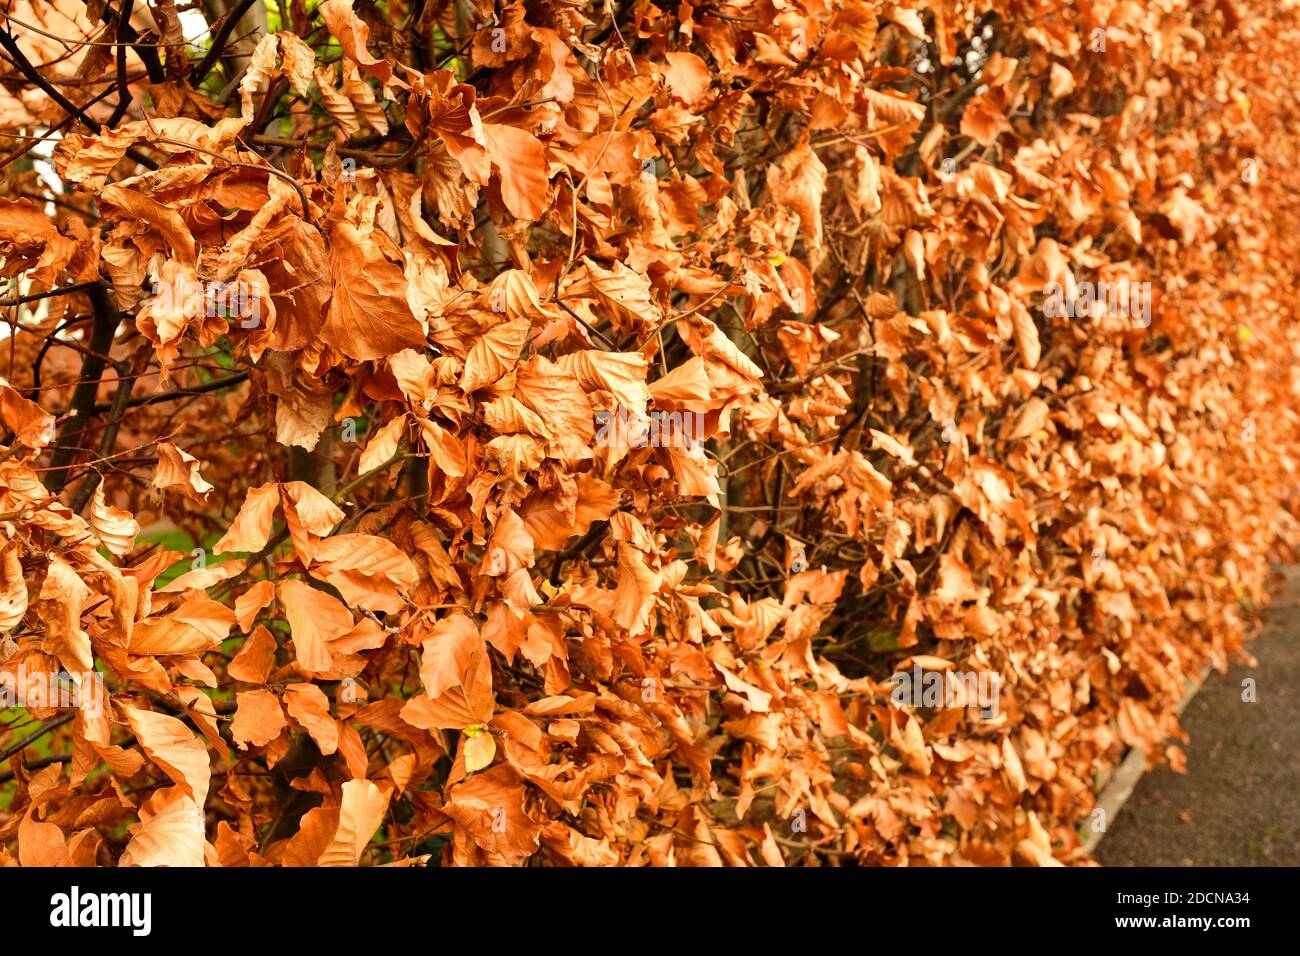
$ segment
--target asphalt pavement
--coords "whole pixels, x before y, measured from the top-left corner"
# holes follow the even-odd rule
[[[1213,671],[1184,711],[1183,724],[1189,735],[1186,772],[1181,775],[1162,765],[1145,774],[1097,847],[1095,859],[1107,866],[1300,866],[1300,566],[1282,570],[1272,605],[1263,612],[1264,625],[1260,635],[1246,646],[1259,662],[1254,668],[1235,663],[1224,676]],[[1245,679],[1254,679],[1254,702],[1246,701]]]

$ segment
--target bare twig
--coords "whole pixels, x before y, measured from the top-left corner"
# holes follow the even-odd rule
[[[112,405],[110,417],[102,435],[98,451],[100,459],[104,459],[111,455],[129,403],[132,389],[136,381],[136,375],[129,374],[134,370],[127,362],[118,363],[118,372],[120,376]],[[79,512],[95,492],[101,478],[100,474],[96,469],[84,479],[76,491],[70,504],[72,511]]]
[[[10,299],[0,300],[0,307],[11,307],[56,296],[67,295],[85,291],[99,285],[98,279],[60,287],[43,292],[21,296]]]
[[[14,37],[5,29],[0,29],[0,44],[10,55],[21,72],[66,112],[76,117],[93,132],[97,134],[101,132],[103,126],[87,114],[84,109],[71,102],[53,85],[47,81],[25,56]],[[132,146],[126,150],[126,155],[150,169],[157,169],[159,165]]]
[[[87,291],[94,308],[94,321],[88,352],[83,361],[79,383],[74,391],[70,406],[71,413],[64,423],[51,458],[50,468],[44,479],[47,488],[57,495],[69,477],[69,466],[73,460],[90,417],[94,414],[94,404],[108,355],[121,320],[120,314],[107,289],[101,284],[97,284]]]
[[[16,743],[12,744],[0,751],[0,762],[7,760],[12,756],[19,753],[28,746],[59,727],[72,721],[76,717],[76,712],[69,712],[46,722],[34,732]]]
[[[165,81],[166,77],[157,49],[153,44],[139,43],[140,36],[129,22],[129,16],[122,16],[110,6],[106,6],[101,17],[102,22],[110,25],[115,21],[119,23],[118,38],[129,43],[145,65],[151,83],[160,83]]]
[[[134,0],[123,0],[123,8],[117,23],[117,41],[116,55],[117,85],[119,92],[118,104],[108,122],[110,128],[115,127],[125,115],[132,101],[132,96],[127,78],[125,33],[129,26]]]
[[[240,20],[256,0],[241,0],[238,6],[229,12],[214,37],[206,54],[190,73],[189,81],[192,86],[198,86],[216,62],[224,53],[231,34]]]
[[[199,385],[151,395],[132,398],[127,402],[127,408],[160,403],[221,390],[238,384],[248,379],[249,373],[244,371]],[[90,409],[92,414],[110,411],[114,406],[114,402],[98,403]]]

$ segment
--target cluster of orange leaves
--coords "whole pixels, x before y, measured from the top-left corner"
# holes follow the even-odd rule
[[[733,2],[667,5],[550,0],[474,4],[293,2],[291,21],[245,53],[240,72],[194,88],[186,59],[169,52],[156,78],[130,53],[134,102],[113,125],[88,129],[9,63],[0,90],[0,137],[7,152],[57,128],[49,158],[8,164],[0,193],[0,255],[25,294],[96,281],[100,286],[10,307],[0,466],[0,668],[104,675],[102,713],[33,707],[0,736],[8,761],[0,859],[26,865],[594,865],[1057,864],[1087,861],[1079,838],[1101,775],[1131,746],[1179,765],[1177,705],[1189,680],[1241,651],[1269,566],[1292,540],[1299,388],[1295,323],[1296,11],[1216,2]],[[889,675],[909,668],[998,675],[997,712],[899,705]],[[1150,327],[1111,313],[1045,317],[1044,288],[1071,281],[1152,283]],[[115,82],[111,45],[70,58],[46,34],[7,26],[47,77]],[[14,3],[15,16],[56,35],[91,35],[94,23],[62,4]],[[677,413],[703,427],[702,441],[636,442],[622,425]],[[107,371],[79,416],[75,388],[91,366],[90,327],[113,333]],[[158,292],[222,284],[241,290],[239,315],[212,313],[201,297]],[[179,37],[175,3],[155,2],[160,34]],[[45,751],[14,749],[43,720]],[[86,109],[102,123],[115,111],[112,95]]]

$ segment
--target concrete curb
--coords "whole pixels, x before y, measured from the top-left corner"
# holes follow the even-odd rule
[[[1147,751],[1131,747],[1122,760],[1107,777],[1097,797],[1096,806],[1104,811],[1105,830],[1097,831],[1089,830],[1081,848],[1091,856],[1133,792],[1146,769]],[[1195,680],[1189,681],[1184,696],[1176,709],[1180,716],[1203,684],[1211,670],[1207,665]]]

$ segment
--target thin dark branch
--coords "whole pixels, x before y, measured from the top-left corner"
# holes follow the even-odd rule
[[[201,61],[192,70],[189,79],[190,84],[195,87],[199,85],[215,63],[224,53],[232,32],[249,8],[253,6],[254,0],[241,0],[238,6],[229,12],[215,35],[207,52]]]
[[[107,125],[111,128],[116,126],[125,115],[132,101],[127,72],[125,32],[129,27],[129,22],[135,0],[124,0],[121,14],[118,18],[117,33],[118,44],[116,50],[117,85],[119,92],[118,104]]]
[[[107,289],[98,283],[88,293],[94,309],[94,323],[88,349],[90,354],[84,356],[79,383],[73,394],[69,416],[64,422],[44,480],[47,488],[57,495],[69,477],[69,466],[73,460],[85,429],[95,411],[95,400],[108,355],[121,320],[120,314]]]
[[[248,372],[238,372],[226,377],[200,385],[147,396],[141,396],[128,400],[127,408],[160,403],[221,390],[238,384],[248,379]],[[97,414],[112,410],[114,406],[113,402],[95,404],[91,409],[91,414]]]
[[[57,337],[59,333],[94,316],[88,315],[76,315],[65,320],[48,334],[44,338],[33,364],[33,381],[31,393],[37,396],[41,391],[41,368],[45,357],[49,350],[60,341]]]
[[[90,117],[84,109],[71,102],[53,85],[47,81],[25,56],[12,34],[6,29],[0,27],[0,45],[10,54],[19,70],[32,82],[68,113],[78,118],[93,132],[97,134],[103,129],[102,124]],[[133,147],[126,149],[126,155],[147,168],[157,170],[158,164]]]
[[[146,67],[151,83],[161,83],[165,81],[166,75],[156,48],[150,44],[136,43],[141,37],[129,22],[129,16],[121,16],[110,6],[106,6],[101,18],[102,22],[110,25],[115,21],[119,22],[118,38],[129,42]]]
[[[33,772],[55,763],[67,763],[71,761],[71,754],[58,754],[39,758],[24,765],[24,772]],[[0,772],[0,785],[11,781],[15,775],[13,771]]]
[[[102,435],[98,451],[100,460],[110,457],[127,410],[131,395],[137,376],[130,374],[133,370],[128,362],[121,362],[117,367],[120,376],[110,412],[110,417]],[[100,473],[96,470],[86,477],[78,487],[69,506],[74,513],[79,512],[95,492],[101,478]]]
[[[0,762],[5,761],[15,754],[19,753],[28,746],[55,729],[73,720],[76,716],[76,712],[69,712],[46,722],[34,732],[18,742],[0,750]]]
[[[95,280],[78,283],[49,290],[45,292],[31,294],[17,297],[12,299],[0,300],[0,307],[10,307],[51,297],[76,293],[86,291],[99,285],[99,281]]]
[[[91,118],[78,106],[66,98],[56,87],[49,83],[29,61],[6,26],[0,29],[0,45],[10,54],[19,70],[65,111],[79,117],[94,133],[99,133],[102,127],[99,123]]]
[[[40,143],[49,139],[73,123],[77,117],[69,113],[61,122],[50,128],[44,136],[33,136],[20,148],[0,161],[0,169],[6,167],[29,152]],[[81,106],[82,111],[88,109],[113,93],[116,87],[111,85]],[[41,197],[46,201],[51,201],[46,197]]]

